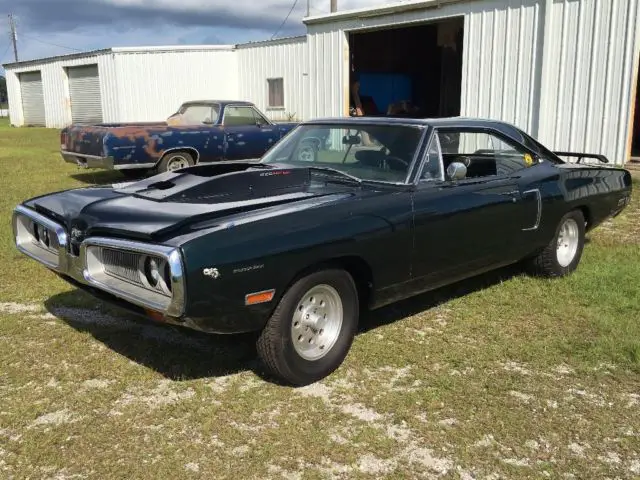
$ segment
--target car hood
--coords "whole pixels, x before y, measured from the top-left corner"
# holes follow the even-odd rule
[[[312,182],[309,168],[292,168],[281,166],[269,166],[248,162],[202,165],[154,176],[140,181],[101,187],[90,187],[59,192],[35,198],[23,203],[28,207],[63,224],[74,240],[79,241],[86,236],[107,235],[150,240],[159,240],[190,224],[204,220],[222,219],[232,226],[233,219],[259,209],[277,209],[282,206],[282,212],[310,208],[356,196],[360,189],[357,184],[327,183]]]

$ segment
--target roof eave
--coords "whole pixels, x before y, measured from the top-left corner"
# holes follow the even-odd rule
[[[303,24],[310,25],[328,23],[344,20],[367,18],[368,17],[376,17],[415,10],[421,10],[439,8],[445,4],[475,1],[473,0],[413,0],[401,3],[389,4],[371,8],[364,8],[340,11],[328,14],[307,17],[303,18]]]

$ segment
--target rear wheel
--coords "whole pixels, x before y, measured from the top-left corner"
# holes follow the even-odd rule
[[[319,380],[329,375],[342,364],[351,346],[357,327],[359,312],[358,296],[356,286],[352,278],[346,271],[337,269],[326,269],[309,274],[296,281],[283,296],[260,336],[257,343],[258,354],[268,371],[286,383],[298,386],[309,384]]]
[[[195,164],[193,157],[190,153],[181,151],[176,152],[172,152],[165,155],[160,162],[157,168],[157,173],[162,173],[171,171],[192,166]]]
[[[573,272],[577,267],[581,259],[585,238],[585,221],[584,216],[581,211],[575,210],[566,214],[560,221],[553,239],[536,257],[531,260],[530,266],[533,273],[539,275],[547,277],[558,277],[567,275]]]

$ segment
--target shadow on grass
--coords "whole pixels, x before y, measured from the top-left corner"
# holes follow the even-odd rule
[[[87,170],[80,173],[70,174],[71,177],[78,181],[88,185],[101,185],[131,181],[144,178],[147,174],[147,172],[138,172],[125,175],[119,171],[107,170]]]
[[[151,369],[170,379],[178,381],[222,376],[250,370],[265,380],[272,382],[276,381],[265,373],[257,360],[255,344],[258,334],[220,335],[205,334],[180,327],[154,323],[116,308],[81,291],[77,290],[56,295],[44,303],[48,311],[78,331],[89,334],[112,350],[136,363]],[[423,312],[449,301],[486,288],[519,275],[522,270],[516,267],[507,267],[414,297],[374,311],[362,313],[358,335],[395,322],[412,315]]]

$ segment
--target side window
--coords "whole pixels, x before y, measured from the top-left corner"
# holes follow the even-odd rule
[[[424,165],[420,177],[420,182],[433,181],[442,179],[442,175],[441,150],[438,136],[436,133],[432,139],[426,156]]]
[[[267,80],[268,84],[268,108],[284,108],[284,93],[283,78],[274,78]]]
[[[189,125],[194,125],[208,123],[214,123],[217,119],[217,114],[212,106],[208,105],[191,105],[186,107],[182,113],[183,122]]]
[[[255,124],[262,126],[269,125],[269,121],[261,114],[256,109],[252,109],[254,114]]]
[[[445,171],[452,162],[461,162],[467,167],[467,178],[472,178],[502,175],[508,175],[522,169],[527,168],[534,164],[534,159],[523,147],[514,142],[507,140],[493,133],[467,131],[443,130],[438,132]]]
[[[244,106],[227,106],[225,110],[224,119],[224,126],[256,126],[256,120],[254,116],[254,111],[252,107]]]

